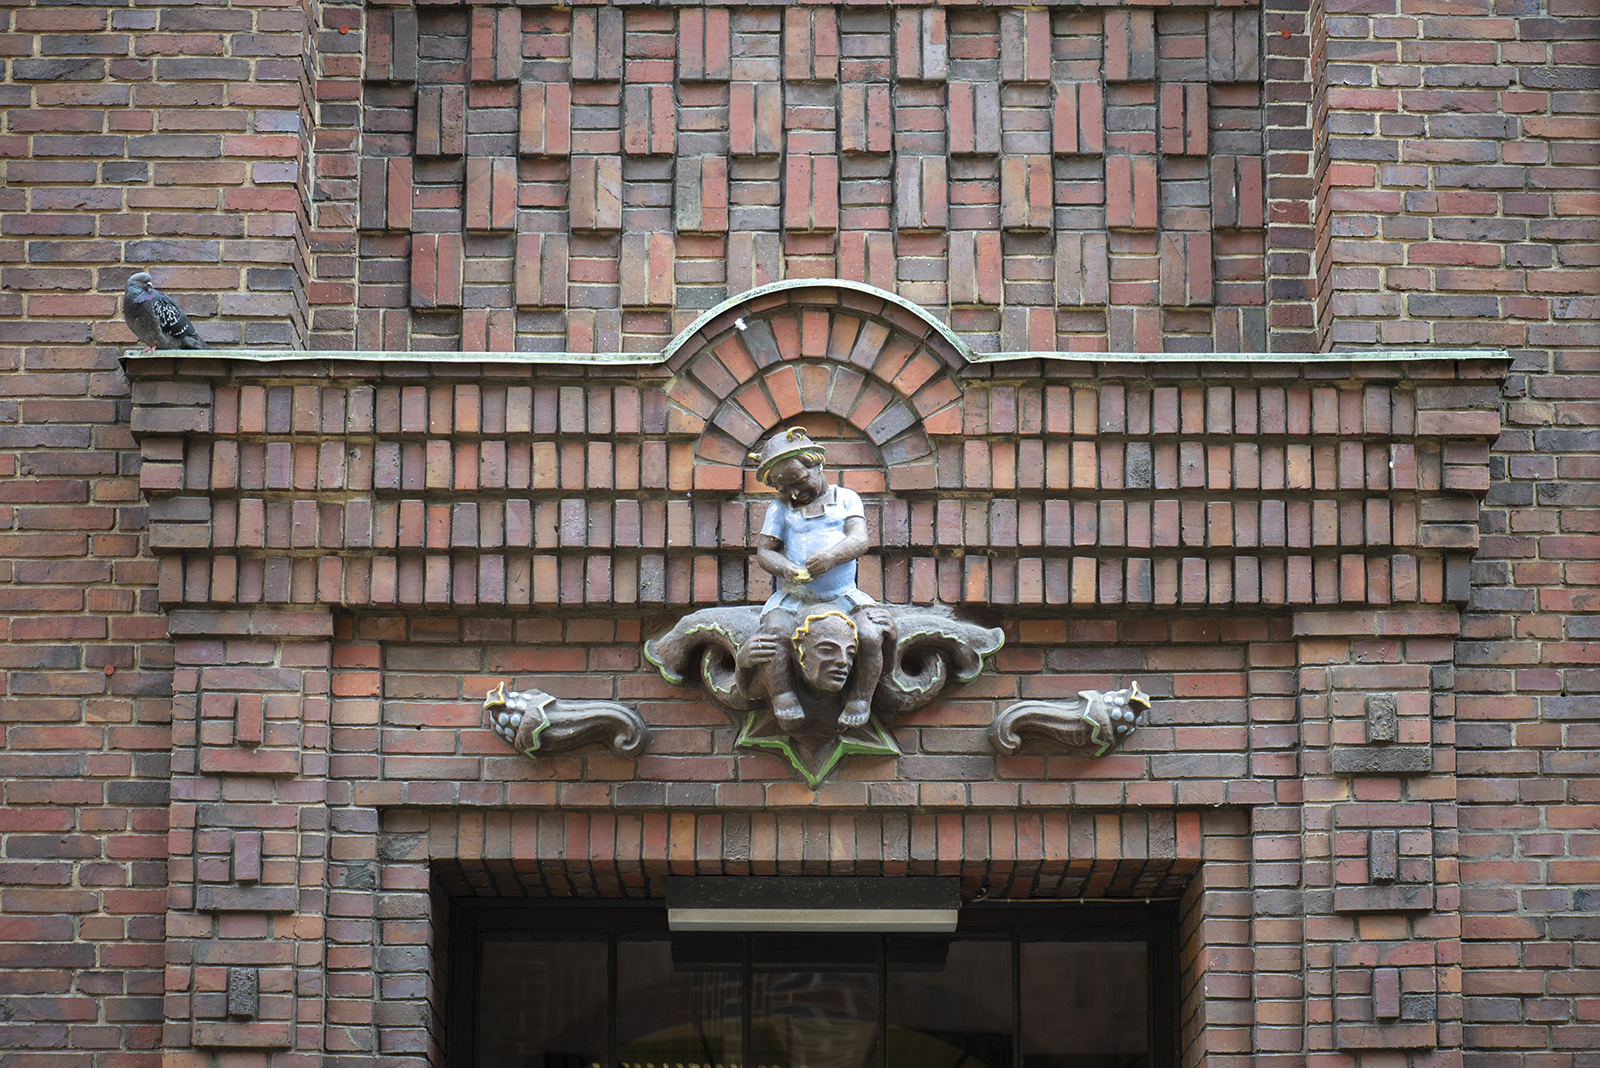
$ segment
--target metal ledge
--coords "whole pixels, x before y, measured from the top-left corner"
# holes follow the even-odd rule
[[[490,352],[343,350],[325,351],[226,349],[156,351],[126,350],[120,358],[125,362],[160,359],[189,363],[208,360],[232,360],[261,363],[275,363],[324,360],[352,362],[601,366],[656,366],[665,363],[673,353],[670,347],[660,353],[615,352],[597,353],[541,352]],[[1053,351],[979,353],[962,347],[970,364],[989,364],[1033,360],[1061,361],[1100,364],[1270,363],[1279,365],[1312,364],[1510,360],[1510,354],[1504,349],[1376,350],[1305,353],[1080,352]]]

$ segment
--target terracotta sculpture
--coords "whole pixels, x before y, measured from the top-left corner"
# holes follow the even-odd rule
[[[1135,681],[1128,687],[1113,691],[1081,690],[1075,700],[1059,701],[1030,700],[1011,705],[998,715],[988,731],[996,751],[1014,756],[1026,747],[1047,751],[1062,751],[1093,757],[1102,756],[1129,736],[1152,703]]]
[[[757,563],[779,579],[778,588],[763,605],[709,608],[687,615],[665,635],[646,643],[645,655],[673,685],[685,684],[697,665],[699,680],[716,702],[744,717],[738,744],[777,751],[815,787],[846,754],[899,755],[900,750],[882,720],[931,704],[952,677],[964,683],[976,677],[1003,640],[1001,631],[958,619],[942,608],[878,604],[856,586],[856,561],[869,547],[861,499],[848,488],[827,483],[822,449],[797,428],[775,434],[753,458],[759,479],[781,495],[769,508],[755,547]]]
[[[598,700],[562,700],[538,690],[508,692],[503,682],[486,696],[483,705],[490,729],[508,745],[527,756],[564,752],[591,743],[599,743],[622,756],[642,755],[648,743],[648,728],[636,711],[617,702]]]
[[[789,647],[807,685],[821,693],[844,693],[838,724],[845,728],[865,725],[883,667],[885,646],[894,643],[893,619],[856,586],[857,560],[868,548],[864,511],[859,495],[845,487],[826,483],[823,452],[798,428],[771,437],[761,454],[753,454],[759,479],[779,494],[768,507],[756,550],[756,562],[779,580],[779,587],[762,606],[760,629],[740,650],[740,666],[760,672],[762,685],[781,724],[797,724],[807,715],[795,689]]]

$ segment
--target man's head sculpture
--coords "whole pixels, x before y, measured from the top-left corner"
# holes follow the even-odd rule
[[[829,610],[805,618],[791,635],[795,662],[807,684],[819,691],[833,693],[842,690],[848,681],[858,652],[858,638],[857,625],[849,616],[838,610]]]

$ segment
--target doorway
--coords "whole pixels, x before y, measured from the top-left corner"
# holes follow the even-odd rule
[[[458,899],[452,902],[448,1043],[451,1068],[1116,1068],[1171,1068],[1175,1063],[1175,909],[1169,905],[1027,903],[966,906],[954,936],[721,934],[673,937],[661,901],[587,905]]]

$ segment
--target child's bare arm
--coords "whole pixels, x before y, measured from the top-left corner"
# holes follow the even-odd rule
[[[849,516],[844,522],[844,537],[834,544],[811,555],[806,562],[806,568],[813,576],[821,574],[845,562],[858,558],[866,552],[869,545],[865,520],[858,516]]]
[[[778,577],[798,581],[802,568],[783,554],[784,541],[771,535],[762,534],[757,537],[755,558],[758,565],[768,572]]]

